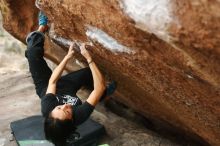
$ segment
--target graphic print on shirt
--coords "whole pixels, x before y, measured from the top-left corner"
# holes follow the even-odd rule
[[[77,105],[76,104],[78,100],[78,98],[70,96],[71,95],[63,95],[62,98],[62,102],[65,104]]]

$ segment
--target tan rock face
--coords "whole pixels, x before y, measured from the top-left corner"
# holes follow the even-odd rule
[[[165,0],[159,0],[150,2],[146,0],[140,2],[135,0],[120,0],[116,1],[106,0],[89,1],[85,0],[42,0],[37,4],[47,15],[52,26],[45,45],[45,55],[52,60],[57,63],[61,60],[65,53],[67,48],[63,47],[71,41],[88,42],[93,42],[94,46],[91,50],[93,57],[104,73],[114,80],[118,82],[117,96],[116,100],[122,102],[147,117],[166,122],[187,133],[191,136],[197,136],[212,145],[220,145],[220,34],[220,2],[217,0],[209,1],[203,0],[189,0],[185,1]],[[36,29],[37,25],[37,15],[38,11],[33,1],[27,0],[12,1],[8,0],[1,0],[1,8],[4,19],[4,25],[5,29],[17,38],[24,42],[25,37],[27,33]],[[77,59],[82,60],[82,57],[78,54]],[[74,70],[70,65],[69,70]]]

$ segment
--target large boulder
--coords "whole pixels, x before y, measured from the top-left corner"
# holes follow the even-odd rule
[[[92,42],[94,47],[90,50],[94,60],[105,74],[113,80],[118,81],[117,95],[115,99],[132,108],[146,117],[169,124],[192,137],[206,141],[208,144],[216,146],[220,145],[220,43],[220,2],[216,0],[209,1],[193,0],[178,1],[174,0],[158,0],[152,1],[144,0],[140,1],[134,0],[94,0],[90,1],[86,0],[41,0],[36,3],[32,0],[1,0],[1,9],[4,20],[4,28],[15,37],[24,42],[27,34],[37,28],[37,18],[38,10],[36,6],[43,10],[49,18],[51,28],[45,43],[45,56],[58,64],[65,54],[68,45],[71,41],[84,42]],[[83,58],[77,53],[77,59],[84,63]],[[68,70],[75,70],[69,63]]]

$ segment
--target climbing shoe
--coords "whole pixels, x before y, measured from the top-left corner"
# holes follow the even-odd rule
[[[113,94],[116,89],[117,85],[115,81],[113,81],[109,83],[106,88],[106,96],[109,96]]]
[[[101,102],[105,99],[106,100],[108,100],[112,94],[113,94],[116,89],[117,85],[115,81],[110,82],[106,87],[106,90],[105,90],[103,95],[100,100]]]
[[[48,22],[48,19],[46,15],[41,11],[40,10],[38,17],[39,25],[43,25],[46,26]]]

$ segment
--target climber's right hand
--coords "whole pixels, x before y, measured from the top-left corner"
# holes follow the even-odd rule
[[[69,60],[70,59],[74,56],[75,51],[74,50],[74,43],[72,43],[69,48],[68,52],[66,56]]]

